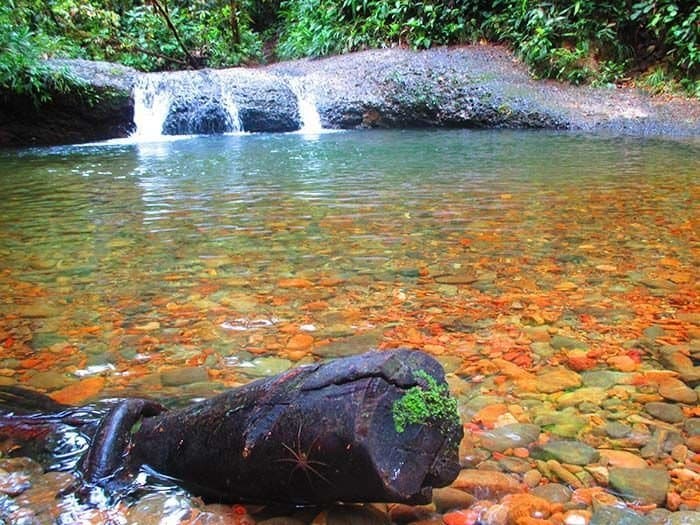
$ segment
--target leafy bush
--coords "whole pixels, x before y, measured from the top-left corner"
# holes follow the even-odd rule
[[[560,79],[575,83],[591,82],[598,84],[615,82],[628,75],[631,69],[646,69],[655,64],[660,65],[670,78],[676,78],[691,93],[698,90],[700,4],[668,0],[553,0],[547,1],[525,0],[391,0],[283,0],[282,5],[283,30],[278,49],[282,57],[317,56],[344,51],[400,44],[418,48],[488,39],[509,44],[530,67],[535,76]]]
[[[9,93],[15,93],[29,96],[37,103],[48,101],[53,93],[66,91],[80,83],[63,70],[48,67],[43,58],[53,51],[60,48],[60,42],[56,42],[39,32],[32,31],[26,22],[29,13],[11,0],[0,7],[0,90]]]
[[[700,3],[681,0],[250,0],[6,0],[0,7],[0,86],[21,92],[38,94],[53,82],[58,88],[65,79],[41,66],[41,57],[58,53],[67,56],[116,61],[145,70],[233,66],[249,60],[261,60],[275,43],[278,56],[285,58],[324,55],[367,48],[404,45],[419,49],[439,45],[471,42],[483,39],[508,44],[529,65],[534,76],[554,78],[576,83],[608,84],[646,71],[646,86],[661,83],[680,86],[692,93],[699,93],[700,48]]]

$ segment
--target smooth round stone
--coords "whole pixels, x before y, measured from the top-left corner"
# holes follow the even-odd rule
[[[540,433],[540,429],[539,425],[529,424],[514,423],[495,428],[490,431],[484,432],[481,437],[481,445],[488,450],[498,452],[502,452],[509,448],[522,447],[526,447],[530,444],[538,439]]]
[[[615,467],[636,468],[643,469],[648,467],[647,462],[638,455],[626,451],[618,450],[601,449],[599,452],[602,458],[606,459],[610,467]]]
[[[31,387],[42,390],[56,390],[65,387],[71,382],[71,378],[67,375],[58,371],[47,371],[45,372],[39,372],[33,375],[28,381],[28,383]]]
[[[568,349],[582,349],[587,350],[589,345],[576,339],[556,334],[551,338],[550,344],[555,350]]]
[[[662,383],[659,387],[658,392],[662,397],[669,400],[687,404],[696,404],[698,397],[697,393],[683,382],[674,378],[669,378]]]
[[[618,439],[623,438],[627,436],[631,433],[632,429],[629,425],[616,421],[607,422],[604,428],[606,434],[610,437],[614,439]]]
[[[654,340],[664,335],[665,333],[664,329],[660,326],[656,325],[653,325],[643,330],[643,335],[649,339]]]
[[[522,474],[528,471],[532,468],[530,461],[521,458],[515,457],[505,457],[497,462],[499,466],[502,470],[509,472]]]
[[[544,393],[552,393],[574,388],[580,387],[582,383],[581,377],[578,373],[566,368],[551,370],[537,376],[536,381],[536,386],[538,391]]]
[[[264,377],[277,375],[289,369],[292,365],[292,361],[287,359],[272,356],[257,358],[248,363],[242,364],[237,368],[247,376],[258,377]]]
[[[185,368],[177,368],[160,371],[160,378],[162,386],[179,386],[208,381],[208,373],[206,369],[202,367],[189,367]]]
[[[700,453],[700,435],[692,435],[694,436],[689,436],[686,441],[686,444],[687,448],[696,453]]]
[[[599,458],[599,452],[594,448],[581,442],[572,440],[568,441],[554,441],[537,446],[532,450],[531,454],[532,458],[545,460],[554,459],[562,463],[577,465],[585,465],[596,462]]]
[[[665,501],[670,482],[668,471],[649,468],[612,468],[609,473],[609,482],[611,487],[617,491],[624,497],[632,501],[639,502],[646,504],[653,504],[662,505]]]
[[[684,426],[684,430],[691,436],[700,435],[700,418],[690,418],[685,421]]]
[[[0,377],[0,386],[12,386],[17,384],[17,382],[13,377],[1,376]]]
[[[537,486],[531,490],[532,494],[553,503],[566,503],[571,499],[572,491],[570,488],[565,485],[557,483],[549,483],[549,484]]]
[[[557,398],[556,401],[558,407],[573,407],[585,402],[600,405],[607,396],[608,392],[607,390],[599,387],[582,387],[570,392],[566,392]]]
[[[580,417],[575,409],[566,409],[558,411],[550,412],[545,412],[537,416],[534,423],[542,427],[547,426],[549,431],[554,435],[565,438],[575,438],[584,427],[588,424],[586,419]]]
[[[469,493],[474,495],[477,499],[486,499],[500,497],[506,494],[520,491],[520,484],[514,476],[508,475],[500,472],[474,469],[462,469],[452,485],[453,488],[462,489]]]
[[[678,512],[674,512],[669,515],[664,525],[700,525],[700,511],[680,511]]]
[[[438,512],[443,513],[453,509],[462,509],[470,507],[475,502],[475,497],[465,491],[448,487],[435,489],[433,491],[433,502]]]
[[[684,420],[684,415],[680,407],[675,404],[660,402],[650,402],[645,404],[644,408],[648,414],[662,421],[669,423],[678,423]]]
[[[359,354],[377,346],[383,337],[383,332],[373,330],[371,331],[334,341],[328,344],[315,346],[311,351],[315,355],[326,358],[333,358],[346,357]]]
[[[32,477],[37,477],[43,475],[43,467],[37,462],[29,458],[23,457],[19,457],[13,458],[0,459],[0,469],[9,473],[16,472],[24,473]]]
[[[127,515],[130,523],[137,523],[140,525],[158,525],[165,522],[179,523],[186,516],[191,512],[192,505],[187,499],[178,496],[157,493],[147,495],[141,499],[133,506],[129,508]]]
[[[588,525],[652,525],[651,520],[645,516],[623,507],[609,505],[594,506],[594,512]]]
[[[624,377],[628,375],[628,374],[606,370],[595,370],[591,371],[586,371],[581,374],[582,383],[587,387],[596,387],[606,389],[608,389],[621,382]]]
[[[529,487],[533,488],[538,486],[542,478],[542,474],[536,469],[532,469],[523,474],[523,483]]]

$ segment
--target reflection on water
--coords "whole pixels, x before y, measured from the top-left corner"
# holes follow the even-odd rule
[[[262,135],[244,134],[142,143],[123,142],[0,153],[0,345],[0,386],[17,384],[48,392],[67,403],[131,394],[185,397],[203,395],[305,362],[379,347],[418,346],[440,358],[450,373],[464,419],[475,431],[505,422],[538,423],[543,434],[639,452],[630,442],[612,444],[599,426],[616,420],[638,426],[644,399],[668,402],[654,382],[633,390],[641,371],[669,368],[691,393],[697,383],[669,364],[675,348],[692,371],[698,362],[698,260],[700,143],[519,132],[405,132],[354,133]],[[603,390],[580,393],[586,399],[558,404],[560,396],[599,386],[586,379],[591,370],[621,374]],[[580,379],[544,386],[548,373],[564,368]],[[693,461],[691,434],[679,433],[688,463]],[[688,402],[680,401],[685,419],[699,416]],[[689,499],[674,479],[668,490]],[[480,411],[493,404],[500,420]],[[576,424],[559,420],[562,408]],[[508,372],[510,363],[527,373]],[[612,411],[613,398],[625,406]],[[651,463],[669,456],[660,452]]]

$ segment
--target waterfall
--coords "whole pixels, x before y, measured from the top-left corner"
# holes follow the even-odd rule
[[[313,95],[307,90],[301,79],[295,78],[289,78],[288,83],[292,92],[296,95],[301,121],[301,132],[310,134],[322,132],[323,128],[320,115],[317,109]]]
[[[163,124],[168,114],[172,98],[172,92],[168,90],[163,76],[158,74],[144,74],[139,77],[134,87],[134,122],[136,129],[132,136],[141,139],[154,139],[162,136]]]
[[[134,86],[134,121],[136,129],[132,137],[141,140],[157,139],[167,135],[208,134],[242,131],[237,104],[224,76],[218,71],[202,71],[200,72],[152,73],[141,75]]]
[[[239,115],[238,106],[234,99],[233,95],[230,89],[227,88],[226,81],[222,74],[216,71],[211,71],[212,75],[218,85],[220,94],[220,99],[224,108],[228,113],[230,121],[231,132],[239,132],[243,131],[243,126]]]

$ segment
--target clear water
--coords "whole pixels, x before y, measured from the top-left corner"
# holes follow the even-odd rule
[[[115,395],[194,396],[247,382],[267,369],[316,359],[326,344],[349,341],[380,347],[421,346],[449,362],[468,380],[471,371],[488,378],[498,372],[478,369],[476,357],[508,356],[504,341],[528,348],[516,335],[529,318],[550,320],[559,332],[609,351],[640,335],[652,320],[675,319],[677,313],[697,312],[697,280],[700,185],[700,142],[497,131],[375,131],[325,134],[237,135],[186,138],[164,142],[99,144],[0,153],[0,346],[0,384],[18,384],[54,393],[93,377],[91,400]],[[202,365],[208,372],[193,379],[165,380],[162,372]],[[313,337],[312,347],[289,344],[299,332]],[[686,321],[677,320],[677,338],[689,339]],[[474,326],[455,331],[454,319],[468,317]],[[81,393],[68,393],[64,399],[82,401]],[[547,358],[530,354],[536,366]]]

